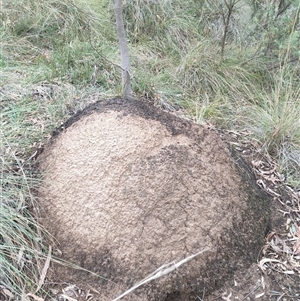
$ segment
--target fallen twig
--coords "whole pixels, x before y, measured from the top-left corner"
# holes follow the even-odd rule
[[[206,248],[194,254],[189,256],[182,260],[177,263],[174,262],[166,264],[163,265],[156,270],[145,278],[136,284],[131,288],[120,295],[116,298],[111,301],[116,301],[122,298],[126,295],[133,291],[144,284],[153,280],[161,277],[173,271],[185,263],[197,256],[209,250],[209,248]]]

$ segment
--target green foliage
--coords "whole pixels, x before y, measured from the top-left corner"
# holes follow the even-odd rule
[[[37,250],[36,245],[41,243],[41,238],[37,233],[37,224],[31,216],[24,214],[24,211],[19,208],[12,209],[12,206],[6,205],[2,202],[0,210],[1,225],[0,234],[0,260],[1,264],[0,275],[0,283],[4,284],[13,294],[22,294],[22,288],[26,286],[33,289],[38,282],[39,270],[38,272],[37,264],[43,262],[44,256],[42,250]],[[15,184],[12,178],[9,183],[5,182],[4,185],[8,194],[8,186]],[[22,202],[19,195],[19,204]],[[19,182],[16,178],[15,182]],[[14,188],[12,192],[13,194],[15,189]]]
[[[244,129],[246,129],[253,133],[254,137],[259,141],[266,152],[279,161],[282,172],[288,175],[295,185],[300,185],[300,121],[299,117],[300,99],[300,89],[294,73],[290,70],[282,69],[278,77],[274,82],[271,91],[263,91],[256,94],[256,104],[249,104],[243,108],[239,108],[239,113],[236,117],[237,123]]]
[[[47,249],[43,246],[42,239],[47,236],[34,219],[29,212],[29,208],[33,208],[33,198],[30,190],[37,186],[37,180],[30,173],[30,167],[28,163],[21,158],[20,153],[24,152],[24,148],[29,141],[22,136],[25,143],[22,147],[20,141],[21,136],[17,137],[19,146],[19,152],[7,139],[11,134],[10,127],[5,121],[3,131],[9,130],[1,135],[2,166],[1,182],[2,192],[0,198],[0,284],[5,286],[16,297],[23,294],[30,289],[34,290],[37,285],[40,271],[38,267],[42,264],[45,259],[44,252]],[[11,119],[16,122],[15,126],[19,126],[18,121],[21,111],[15,114],[11,114]],[[4,113],[1,120],[7,121]],[[11,141],[15,144],[17,141]]]
[[[134,0],[132,1],[124,1],[124,17],[126,21],[128,34],[129,38],[132,43],[143,43],[153,41],[161,51],[168,52],[168,54],[178,55],[182,51],[184,51],[191,41],[196,39],[199,35],[199,19],[191,14],[186,13],[196,6],[194,1],[182,1],[178,0],[174,1],[166,0],[162,1],[142,0]]]
[[[299,49],[300,43],[299,5],[299,1],[281,1],[278,3],[283,3],[282,6],[270,1],[254,1],[256,2],[251,2],[253,6],[251,21],[251,29],[249,32],[247,39],[247,43],[256,44],[260,51],[265,56],[270,58],[282,55],[288,47],[295,51]]]

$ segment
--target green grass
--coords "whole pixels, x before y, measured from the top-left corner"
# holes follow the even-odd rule
[[[280,167],[280,171],[286,175],[288,180],[297,188],[300,184],[300,137],[300,94],[299,79],[294,73],[290,73],[290,70],[282,70],[281,75],[275,80],[273,88],[267,93],[264,91],[256,95],[256,103],[250,104],[240,108],[236,120],[241,128],[249,130],[253,135],[256,140],[260,142],[264,152],[269,154],[278,161]]]
[[[16,297],[22,295],[25,300],[25,293],[34,293],[38,284],[42,267],[47,249],[45,245],[46,232],[40,227],[32,215],[36,208],[35,199],[33,192],[38,188],[39,180],[34,175],[31,161],[31,157],[48,135],[50,130],[53,116],[53,110],[58,111],[61,104],[51,104],[47,106],[27,95],[30,91],[16,84],[11,86],[6,86],[1,95],[1,119],[2,123],[1,132],[1,184],[2,188],[0,214],[0,256],[1,267],[0,282]]]
[[[262,151],[277,160],[281,172],[287,176],[287,180],[295,189],[300,187],[300,117],[299,31],[299,5],[294,4],[284,16],[276,17],[277,12],[266,4],[251,17],[251,6],[243,2],[234,12],[223,57],[220,52],[223,26],[220,6],[223,1],[183,1],[179,0],[153,1],[124,1],[124,12],[128,36],[133,78],[133,89],[137,97],[148,97],[160,104],[179,104],[199,123],[211,122],[227,129],[246,130],[251,133],[251,138],[259,141]],[[0,216],[0,287],[4,286],[18,298],[22,295],[35,291],[47,253],[45,242],[46,235],[33,217],[36,199],[33,193],[38,187],[40,181],[32,171],[32,156],[50,137],[52,130],[68,119],[73,114],[95,100],[107,98],[120,94],[120,82],[119,53],[114,24],[114,15],[111,1],[55,0],[12,0],[2,2],[0,31],[1,43],[0,60],[1,76],[0,105],[2,130],[0,147],[2,170],[1,176],[2,186]]]

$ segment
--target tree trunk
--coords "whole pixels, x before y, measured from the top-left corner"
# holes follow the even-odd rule
[[[131,84],[130,65],[129,52],[127,42],[125,29],[123,19],[122,0],[114,0],[114,8],[116,19],[117,32],[119,41],[119,45],[121,58],[122,76],[122,96],[125,98],[131,98],[133,93],[132,91]]]

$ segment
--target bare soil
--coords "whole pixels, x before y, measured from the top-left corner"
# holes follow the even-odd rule
[[[87,272],[56,265],[52,267],[52,273],[49,282],[74,284],[93,291],[97,300],[112,300],[164,264],[179,261],[208,247],[209,251],[197,256],[167,275],[147,283],[126,296],[121,300],[200,300],[204,296],[210,300],[221,298],[229,300],[237,288],[249,284],[235,299],[257,297],[257,289],[248,295],[247,291],[258,281],[263,281],[265,287],[269,280],[262,280],[262,275],[255,264],[271,226],[270,197],[256,185],[256,179],[247,162],[223,142],[218,132],[207,127],[201,126],[162,111],[143,101],[115,99],[107,102],[98,102],[76,115],[56,131],[54,137],[38,158],[40,169],[44,176],[40,197],[41,222],[56,238],[64,259],[105,278],[96,277]]]

